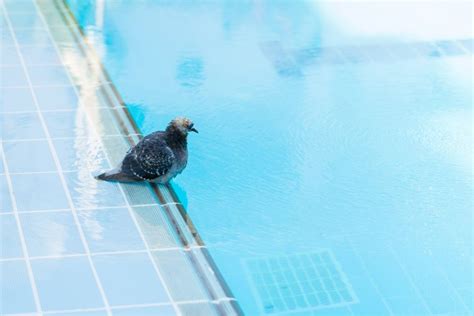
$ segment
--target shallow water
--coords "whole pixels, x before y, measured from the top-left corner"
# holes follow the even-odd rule
[[[106,2],[105,7],[72,0],[71,5],[83,28],[97,48],[110,75],[144,134],[164,128],[169,120],[178,115],[191,117],[200,133],[189,138],[190,158],[187,169],[172,183],[247,316],[294,312],[298,315],[427,315],[466,315],[473,312],[472,295],[472,20],[470,3],[427,3],[355,4],[276,1],[172,2]],[[344,281],[341,286],[331,277],[334,287],[325,283],[317,262],[306,259],[331,254],[324,266]],[[314,288],[318,280],[323,282],[322,290]]]

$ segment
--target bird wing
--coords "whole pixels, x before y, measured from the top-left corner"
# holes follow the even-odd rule
[[[129,150],[122,163],[121,171],[144,180],[153,180],[168,173],[172,166],[175,159],[175,156],[164,140],[157,135],[152,134],[142,139],[137,145],[136,145]]]

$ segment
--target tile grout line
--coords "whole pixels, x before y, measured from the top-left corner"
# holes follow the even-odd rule
[[[13,214],[15,218],[19,235],[21,246],[23,253],[24,258],[27,269],[28,276],[30,281],[34,299],[35,307],[38,313],[42,313],[42,309],[39,297],[38,289],[35,281],[33,272],[24,234],[19,215],[17,206],[16,199],[13,189],[13,185],[10,177],[8,173],[8,166],[3,151],[3,147],[4,146],[0,145],[0,150],[2,153],[2,158],[4,166],[5,171],[5,175],[12,205],[13,210],[14,210]],[[4,4],[0,3],[0,7]]]
[[[83,244],[84,248],[88,254],[88,261],[99,291],[106,308],[108,315],[111,315],[109,304],[96,270],[89,252],[89,248],[77,215],[73,201],[67,186],[55,148],[51,139],[50,138],[50,134],[43,116],[40,110],[36,93],[33,88],[30,76],[17,40],[16,35],[13,31],[13,29],[5,6],[4,9],[7,22],[20,59],[23,70],[28,84],[31,90],[34,103],[38,111],[39,111],[38,116],[41,122],[44,132],[48,139],[48,144],[56,166],[59,172],[59,177],[69,204],[76,224],[78,229],[79,235]],[[37,10],[39,9],[35,6]]]
[[[127,204],[126,206],[132,219],[143,242],[146,248],[146,251],[156,273],[160,280],[167,295],[169,300],[178,316],[182,314],[181,313],[176,303],[173,299],[170,291],[165,281],[161,272],[152,256],[148,242],[145,237],[138,223],[134,213],[129,203],[122,186],[118,184],[119,189],[121,193]],[[37,9],[40,16],[43,22],[47,27],[48,33],[52,41],[59,58],[62,63],[63,61],[63,57],[58,47],[55,42],[48,25],[42,13],[35,0],[34,0],[34,4]],[[85,112],[86,119],[90,122],[95,135],[98,139],[103,149],[105,149],[102,139],[99,134],[97,130],[95,125],[91,123],[90,116],[86,110]],[[78,98],[80,98],[80,95],[73,80],[70,75],[69,71],[65,66],[67,75],[69,79]],[[112,166],[109,155],[105,151],[105,157],[108,162],[109,166]],[[64,62],[63,65],[64,68]]]

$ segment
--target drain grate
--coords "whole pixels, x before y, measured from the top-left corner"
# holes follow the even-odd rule
[[[347,305],[357,303],[357,299],[346,277],[330,250],[322,250],[318,252],[275,257],[249,259],[244,262],[260,307],[265,314],[274,314],[293,311],[310,310]]]

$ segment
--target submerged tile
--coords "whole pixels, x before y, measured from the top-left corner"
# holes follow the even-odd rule
[[[0,197],[1,195],[0,204],[0,212],[9,212],[13,211],[12,203],[9,189],[6,176],[4,175],[0,175]]]
[[[64,189],[58,174],[54,173],[50,174],[23,174],[11,175],[13,190],[18,208],[19,211],[49,210],[60,209],[64,209],[69,208],[69,206]]]
[[[21,52],[26,65],[60,65],[61,61],[55,50],[54,46],[25,46],[21,48]]]
[[[56,167],[47,141],[22,141],[20,142],[12,142],[4,143],[4,152],[10,173],[43,172],[56,171]]]
[[[0,87],[26,87],[28,86],[28,82],[24,71],[22,67],[18,66],[11,66],[7,67],[2,67],[1,69],[3,78],[8,78],[8,80],[0,80]]]
[[[81,311],[79,314],[77,311],[71,312],[58,313],[54,313],[55,316],[106,316],[108,315],[106,311],[105,310],[103,311]]]
[[[115,208],[113,209],[89,210],[83,211],[79,211],[78,214],[81,224],[91,252],[123,251],[128,250],[136,250],[145,249],[145,246],[133,221],[127,208]]]
[[[59,87],[33,87],[38,101],[39,107],[42,111],[52,111],[56,110],[77,109],[79,101],[75,91],[72,86],[63,86]]]
[[[18,43],[20,47],[25,46],[52,46],[53,43],[49,34],[46,29],[16,29],[14,32],[14,37]]]
[[[19,234],[16,220],[13,214],[0,215],[1,246],[0,247],[0,258],[18,258],[23,256]]]
[[[164,316],[173,316],[177,315],[174,310],[172,306],[158,306],[154,307],[145,307],[127,308],[113,309],[113,316],[136,316],[138,315],[143,316],[157,316],[155,315]]]
[[[40,298],[42,305],[43,311],[89,308],[103,307],[103,302],[95,280],[89,263],[86,257],[70,257],[72,258],[52,259],[40,259],[32,261],[32,267]]]
[[[0,315],[9,314],[32,313],[36,311],[31,284],[27,272],[26,263],[22,260],[18,261],[12,261],[0,262]]]
[[[44,213],[37,213],[21,214],[20,217],[28,252],[31,257],[38,256],[49,256],[65,254],[71,254],[84,253],[84,249],[79,234],[78,228],[71,212],[56,212]]]
[[[33,2],[30,0],[4,0],[5,5],[6,9],[6,12],[11,15],[18,13],[24,14],[27,13],[31,13],[36,12],[36,9]]]
[[[29,66],[27,69],[33,86],[56,85],[67,85],[71,83],[64,67],[62,66]]]
[[[3,154],[1,150],[0,149],[0,175],[5,173],[5,171],[3,161]],[[1,211],[1,207],[0,209]],[[1,149],[1,146],[0,148]]]
[[[9,112],[32,111],[36,111],[36,108],[31,91],[29,87],[23,88],[0,88],[0,112]]]
[[[21,61],[17,52],[17,50],[15,46],[11,46],[1,47],[0,45],[2,52],[1,50],[0,59],[0,65],[3,66],[15,66],[20,67],[21,65]]]
[[[111,305],[122,305],[145,304],[167,302],[168,300],[166,293],[147,253],[136,253],[134,254],[102,255],[93,256],[93,260],[107,297]]]
[[[33,10],[33,11],[20,14],[9,14],[9,18],[13,29],[32,29],[45,28],[45,26],[41,18],[36,12],[36,10]]]
[[[3,140],[37,139],[40,138],[45,138],[45,134],[39,117],[37,113],[11,113],[7,114],[2,114],[1,118],[2,132]]]
[[[0,28],[0,47],[6,47],[15,46],[15,43],[11,34],[10,30],[6,27],[2,28]]]

